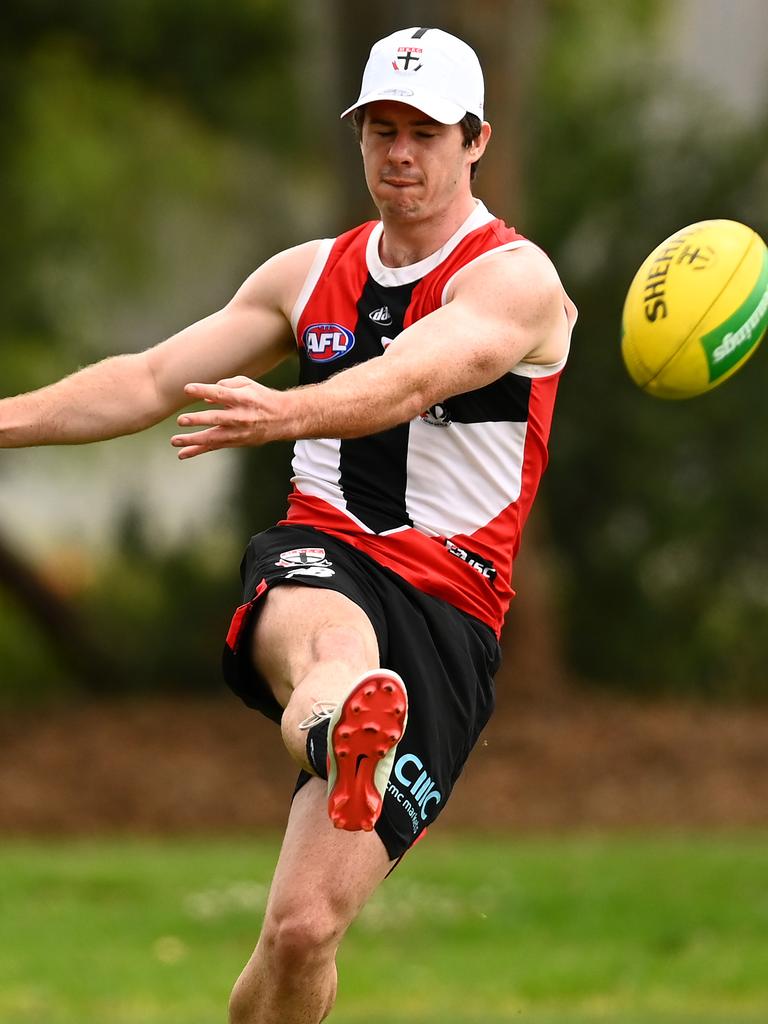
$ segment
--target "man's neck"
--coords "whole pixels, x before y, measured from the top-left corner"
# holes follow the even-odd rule
[[[449,240],[476,209],[477,200],[469,193],[464,200],[453,204],[447,209],[424,219],[410,221],[406,218],[388,216],[382,213],[383,230],[380,246],[380,257],[383,264],[390,267],[402,267],[411,265],[425,259],[435,253]]]

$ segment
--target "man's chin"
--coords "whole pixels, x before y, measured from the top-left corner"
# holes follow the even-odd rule
[[[406,219],[415,219],[419,217],[423,210],[423,205],[421,201],[415,197],[404,193],[394,197],[389,196],[385,199],[382,199],[378,205],[379,210],[382,215],[392,218]]]

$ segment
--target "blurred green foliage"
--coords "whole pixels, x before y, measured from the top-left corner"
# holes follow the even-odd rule
[[[690,403],[661,403],[633,388],[619,361],[620,312],[625,291],[639,263],[659,241],[689,221],[730,216],[768,234],[768,111],[754,124],[733,116],[723,102],[686,82],[662,45],[671,5],[639,0],[611,6],[588,0],[552,0],[538,7],[537,61],[526,87],[522,139],[526,216],[517,224],[552,254],[580,311],[572,356],[563,381],[544,496],[569,673],[638,690],[760,696],[768,657],[768,543],[764,527],[768,472],[761,441],[768,431],[765,352],[723,388]],[[222,303],[249,271],[270,253],[326,228],[337,152],[316,163],[317,116],[325,102],[329,124],[336,110],[308,81],[309,61],[335,54],[333,38],[344,38],[345,59],[361,63],[371,39],[365,25],[334,25],[346,6],[328,2],[322,39],[306,32],[308,5],[264,0],[117,0],[111,5],[85,0],[13,0],[5,5],[0,48],[0,150],[5,176],[0,198],[0,303],[3,309],[0,360],[3,394],[34,387],[112,352],[144,347]],[[237,552],[249,533],[272,524],[284,511],[290,455],[287,445],[242,454],[232,499],[231,543],[216,559],[200,541],[159,552],[149,525],[126,513],[122,542],[73,600],[120,670],[104,687],[210,688],[229,611],[237,602]],[[77,686],[6,593],[0,613],[3,690],[24,693]],[[423,3],[418,21],[440,24],[438,5]],[[272,379],[281,387],[293,382],[291,366]],[[470,17],[448,4],[454,22]]]
[[[0,154],[4,169],[0,203],[0,306],[3,310],[0,373],[4,395],[41,386],[83,364],[120,351],[143,348],[223,303],[252,268],[277,248],[291,243],[289,171],[300,131],[293,57],[296,46],[294,9],[276,2],[159,0],[105,4],[76,0],[66,5],[53,0],[5,4],[0,47]],[[239,535],[215,561],[207,538],[166,549],[154,542],[152,526],[126,509],[121,541],[106,559],[94,557],[86,572],[87,585],[66,584],[61,598],[113,670],[86,685],[106,694],[130,687],[147,690],[219,686],[218,657],[230,612],[239,599],[237,560],[250,530],[270,524],[285,508],[285,470],[270,474],[231,523]],[[24,700],[68,694],[85,685],[39,617],[26,613],[7,580],[0,610],[1,687],[5,699]],[[0,525],[0,543],[15,547]]]
[[[82,344],[97,310],[130,291],[134,304],[157,274],[162,238],[192,209],[204,207],[214,233],[217,214],[242,207],[250,144],[268,136],[272,150],[291,149],[295,92],[290,60],[293,42],[291,10],[278,3],[225,0],[221,3],[144,0],[106,4],[77,0],[65,5],[53,0],[6,3],[0,44],[0,79],[4,83],[0,146],[6,173],[0,203],[4,231],[0,246],[0,290],[6,331],[12,326],[31,347]],[[94,345],[85,358],[104,354]]]
[[[691,402],[665,402],[642,395],[630,382],[619,359],[620,314],[626,290],[640,262],[663,239],[688,223],[718,217],[745,221],[767,238],[768,104],[757,124],[741,122],[718,96],[694,90],[661,49],[664,19],[649,17],[651,4],[603,8],[597,20],[593,3],[558,4],[538,71],[529,155],[531,233],[551,252],[581,311],[572,354],[563,382],[553,431],[552,462],[545,485],[553,543],[558,561],[570,668],[586,678],[637,690],[739,696],[768,694],[768,536],[765,529],[768,469],[761,440],[768,435],[768,365],[764,350],[728,385]]]

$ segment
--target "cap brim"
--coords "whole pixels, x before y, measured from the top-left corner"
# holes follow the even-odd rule
[[[360,107],[376,101],[386,101],[399,102],[421,111],[436,122],[448,125],[458,123],[466,115],[466,110],[459,105],[421,90],[397,89],[390,88],[373,91],[359,97],[357,101],[340,115],[341,120]]]

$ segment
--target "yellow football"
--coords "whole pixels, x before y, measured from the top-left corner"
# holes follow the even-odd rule
[[[698,222],[682,229],[661,243],[642,264],[629,288],[623,311],[622,355],[629,374],[641,389],[658,397],[674,399],[688,398],[710,390],[734,374],[756,349],[768,326],[768,249],[758,234],[744,224],[723,219]]]

